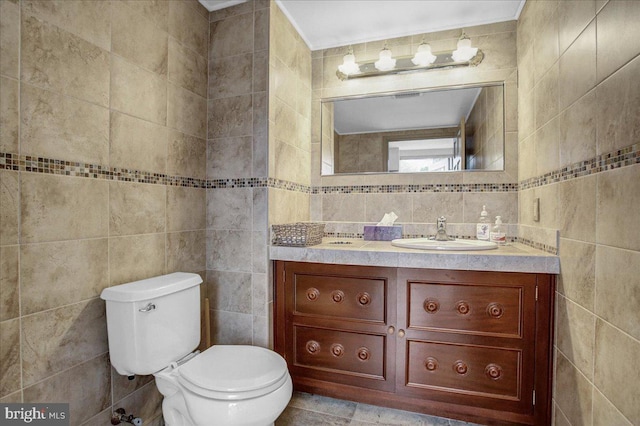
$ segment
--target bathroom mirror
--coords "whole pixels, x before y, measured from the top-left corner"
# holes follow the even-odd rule
[[[322,175],[365,173],[408,173],[487,170],[504,171],[504,139],[505,119],[504,82],[480,85],[448,87],[429,90],[420,90],[381,95],[364,96],[322,100],[322,118],[321,141]]]

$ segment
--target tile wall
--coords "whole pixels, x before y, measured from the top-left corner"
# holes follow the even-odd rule
[[[581,0],[577,1],[527,1],[518,23],[520,193],[520,222],[527,238],[534,238],[541,228],[556,228],[560,230],[559,252],[562,269],[558,284],[556,319],[554,416],[556,425],[640,425],[640,377],[636,367],[640,362],[640,319],[638,312],[640,290],[640,163],[640,45],[637,40],[640,36],[640,1]],[[540,198],[541,220],[534,223],[531,208],[534,198]]]
[[[196,1],[60,1],[0,0],[0,402],[70,402],[71,424],[108,424],[113,408],[133,409],[151,425],[160,423],[160,396],[149,376],[130,381],[114,372],[109,363],[104,303],[98,296],[104,287],[179,270],[204,274],[206,243],[206,168],[208,12]]]
[[[208,99],[207,176],[209,187],[206,198],[207,257],[206,261],[208,290],[210,300],[212,343],[217,344],[249,344],[268,346],[270,334],[269,320],[272,295],[269,277],[267,217],[268,183],[267,175],[268,147],[267,109],[268,105],[269,29],[270,9],[269,1],[252,1],[210,13],[209,22],[209,74]]]
[[[470,68],[434,71],[342,81],[337,78],[336,70],[348,48],[344,47],[312,51],[313,95],[311,177],[312,189],[310,215],[312,220],[328,221],[327,231],[336,235],[361,235],[364,223],[378,222],[386,212],[394,211],[399,217],[398,222],[411,225],[405,228],[405,234],[427,234],[438,216],[445,215],[449,223],[466,224],[476,223],[484,203],[492,216],[501,214],[505,223],[515,225],[509,228],[511,236],[515,236],[518,217],[517,196],[517,141],[518,137],[517,104],[516,21],[465,28],[473,43],[484,52],[485,58],[479,66]],[[321,161],[321,99],[486,82],[506,82],[506,169],[501,172],[464,172],[409,174],[382,174],[321,176],[321,164],[326,170],[328,161]],[[394,56],[412,55],[423,39],[431,44],[433,51],[454,50],[462,30],[450,30],[391,39],[386,41]],[[353,49],[358,62],[376,59],[385,41],[377,41],[354,45]],[[475,227],[461,225],[456,231],[457,236],[474,235]]]

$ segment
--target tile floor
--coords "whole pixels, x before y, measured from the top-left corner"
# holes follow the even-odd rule
[[[380,425],[443,426],[474,426],[474,424],[460,421],[386,408],[299,392],[295,392],[288,406],[275,423],[276,426],[339,426],[348,425],[353,426]]]

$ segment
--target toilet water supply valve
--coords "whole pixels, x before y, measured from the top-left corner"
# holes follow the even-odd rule
[[[111,422],[112,425],[117,425],[123,422],[132,424],[136,426],[141,426],[144,424],[142,419],[131,414],[126,416],[126,412],[124,408],[119,408],[114,412],[112,413]]]

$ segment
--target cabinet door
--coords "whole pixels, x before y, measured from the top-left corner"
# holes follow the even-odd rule
[[[394,321],[396,304],[395,269],[389,268],[348,266],[290,262],[278,262],[277,293],[280,301],[284,300],[284,306],[276,306],[276,317],[285,321],[276,327],[276,348],[287,360],[293,378],[309,378],[379,390],[393,390],[395,383],[395,334],[389,334],[389,328]]]
[[[535,341],[536,274],[401,269],[398,274],[398,326],[403,332],[397,343],[397,393],[431,400],[506,411],[528,415],[533,413]]]

